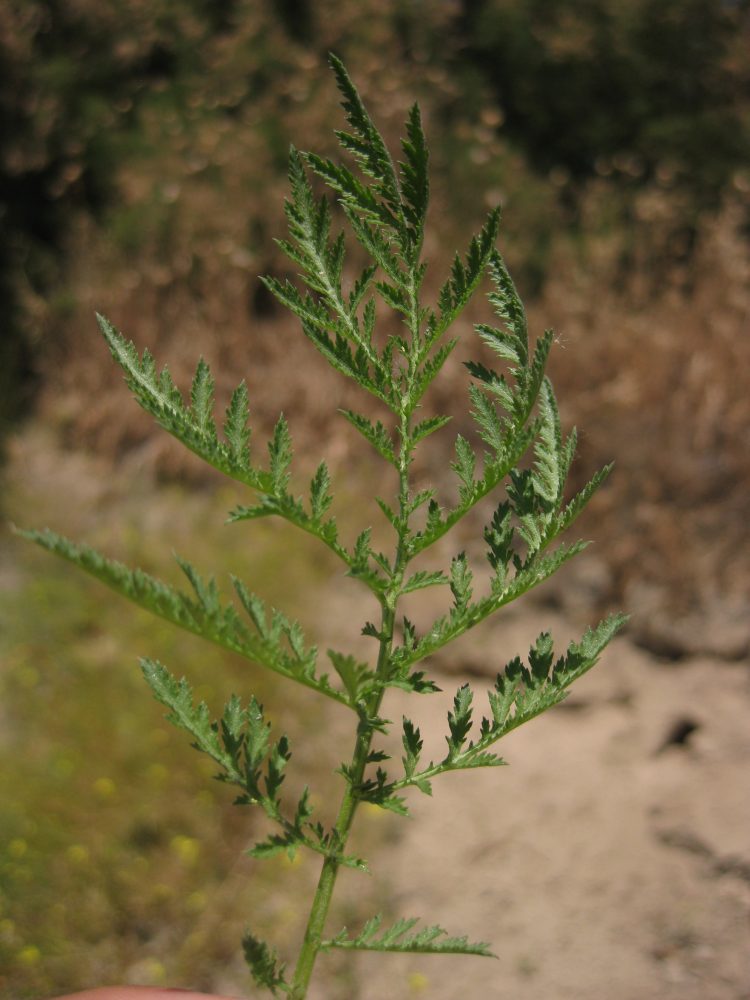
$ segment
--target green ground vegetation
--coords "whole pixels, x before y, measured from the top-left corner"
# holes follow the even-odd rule
[[[164,722],[161,708],[146,696],[134,649],[175,664],[193,679],[197,695],[216,707],[223,691],[246,688],[248,666],[237,657],[204,649],[201,641],[103,594],[100,585],[47,560],[3,531],[3,568],[12,567],[13,589],[2,593],[0,654],[0,997],[38,997],[85,987],[97,978],[144,983],[188,982],[210,988],[209,973],[237,956],[227,940],[241,936],[251,911],[266,934],[292,934],[300,916],[289,902],[281,905],[274,889],[291,864],[282,858],[254,874],[251,900],[246,887],[249,868],[258,866],[242,854],[260,830],[254,818],[232,807],[233,796],[212,779],[215,768],[186,760],[184,741]],[[178,548],[188,535],[215,567],[217,552],[227,571],[238,562],[221,525],[227,496],[203,494],[193,505],[176,486],[149,499]],[[300,590],[325,577],[325,563],[305,558],[293,579],[282,579],[274,570],[287,536],[262,530],[254,534],[252,558],[268,600],[294,607]],[[155,552],[142,540],[132,502],[120,493],[114,509],[134,512],[115,530],[99,523],[97,540],[108,552],[154,568]],[[12,517],[61,520],[78,531],[84,499],[72,497],[67,515],[48,495],[42,502],[7,484],[6,502]],[[253,687],[276,723],[300,729],[315,744],[314,720],[300,712],[295,692],[280,699],[272,679],[254,676]],[[300,760],[301,780],[314,780]],[[174,522],[176,504],[184,514]],[[304,867],[294,877],[306,880]]]

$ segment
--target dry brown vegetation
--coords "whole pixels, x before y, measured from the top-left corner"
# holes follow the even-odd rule
[[[636,612],[635,627],[642,640],[669,658],[707,648],[734,659],[747,651],[747,579],[750,398],[746,386],[750,346],[750,250],[742,233],[743,191],[704,225],[689,263],[659,265],[657,213],[670,210],[666,197],[654,191],[642,195],[631,234],[641,259],[622,275],[622,232],[597,236],[579,250],[561,234],[550,253],[550,277],[530,309],[533,330],[554,326],[560,341],[552,365],[566,423],[581,427],[580,477],[614,457],[617,471],[587,518],[586,531],[598,540],[608,576],[597,594],[601,604],[625,604]],[[135,451],[161,476],[202,476],[197,465],[134,408],[94,329],[93,310],[102,309],[142,347],[148,346],[186,388],[198,356],[203,353],[217,374],[219,400],[226,399],[239,377],[248,379],[259,441],[281,407],[290,418],[303,471],[316,459],[322,441],[343,477],[358,445],[335,408],[362,404],[351,385],[342,385],[302,336],[296,324],[268,299],[256,274],[283,268],[269,237],[253,256],[226,234],[238,220],[219,192],[206,192],[203,211],[188,190],[177,205],[178,229],[168,255],[152,244],[141,248],[137,260],[125,260],[105,235],[84,226],[69,250],[75,258],[75,309],[63,325],[65,334],[49,359],[43,402],[44,419],[58,423],[69,446],[90,448],[118,461]],[[434,405],[459,414],[464,407],[466,378],[459,350],[435,393]],[[447,469],[452,447],[451,432],[444,432],[429,461],[432,473]],[[197,246],[179,224],[180,209],[189,207],[191,225],[211,227],[213,236]],[[461,332],[471,338],[470,319],[480,319],[484,306],[478,300]],[[446,227],[457,246],[462,227],[454,222]],[[446,258],[435,237],[431,252],[442,265]],[[505,246],[511,261],[515,252],[511,240]],[[440,226],[440,202],[432,217]]]
[[[17,130],[4,153],[7,170],[39,169],[51,206],[73,206],[60,239],[64,259],[56,292],[29,279],[17,288],[26,322],[40,348],[43,420],[55,422],[67,443],[119,459],[142,452],[162,476],[198,472],[132,408],[96,334],[92,314],[97,308],[188,383],[198,355],[204,353],[218,376],[221,397],[243,376],[249,382],[257,426],[267,430],[280,406],[289,414],[303,460],[309,443],[327,440],[332,458],[348,459],[353,441],[330,405],[353,401],[352,387],[341,386],[262,287],[258,275],[290,273],[272,238],[284,234],[285,161],[289,142],[328,153],[340,115],[323,55],[332,48],[344,54],[377,120],[395,149],[408,103],[420,99],[432,143],[434,188],[428,255],[434,263],[428,283],[434,290],[454,249],[464,246],[490,205],[504,204],[502,246],[531,309],[535,327],[554,326],[563,345],[553,361],[565,418],[583,427],[581,476],[614,457],[617,473],[587,522],[609,566],[601,601],[627,604],[636,612],[643,639],[671,657],[706,643],[732,657],[747,651],[747,591],[748,371],[750,178],[745,168],[727,175],[734,150],[730,115],[743,122],[749,100],[741,54],[748,27],[743,5],[721,14],[695,0],[692,22],[670,3],[659,16],[637,3],[626,17],[618,5],[602,0],[572,25],[562,9],[528,42],[523,32],[532,7],[519,6],[447,4],[401,14],[376,2],[263,5],[235,2],[217,20],[189,3],[180,15],[133,1],[116,10],[81,1],[56,14],[42,1],[4,13],[3,50],[26,90]],[[692,95],[695,131],[720,129],[715,158],[679,160],[677,153],[685,109],[654,92],[654,116],[630,136],[634,151],[598,155],[590,177],[560,165],[540,174],[532,134],[544,119],[530,123],[526,154],[517,123],[467,55],[482,50],[481,25],[494,32],[502,26],[538,60],[539,81],[567,66],[572,88],[587,80],[586,53],[601,60],[615,37],[618,65],[655,73],[652,46],[664,45],[678,80],[691,80],[679,47],[689,43],[706,74]],[[435,404],[460,414],[465,400],[459,353],[435,395]],[[54,62],[33,61],[51,50],[54,30],[77,42]],[[94,217],[85,206],[104,175],[110,199]],[[98,79],[116,95],[108,105],[85,96]],[[452,436],[447,432],[432,464],[438,471],[448,463]],[[483,309],[479,302],[464,323],[464,336]],[[86,68],[77,83],[72,67],[78,58]],[[698,631],[682,619],[704,615]]]

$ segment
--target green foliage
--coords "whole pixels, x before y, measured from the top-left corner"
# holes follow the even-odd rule
[[[342,930],[337,936],[323,943],[322,948],[327,950],[331,948],[433,954],[467,954],[494,957],[486,942],[470,943],[466,937],[448,937],[446,931],[437,925],[424,928],[412,934],[408,933],[418,924],[418,919],[401,919],[377,936],[382,924],[382,915],[377,915],[368,921],[359,935],[353,939],[348,938],[346,929]]]
[[[233,577],[235,591],[254,628],[249,628],[239,616],[234,606],[222,602],[214,579],[204,581],[188,562],[178,560],[194,591],[192,596],[165,583],[138,569],[132,570],[120,563],[106,558],[88,546],[75,544],[50,530],[40,532],[19,532],[25,537],[85,570],[127,598],[170,622],[258,663],[275,672],[294,679],[339,701],[345,700],[342,695],[332,689],[325,675],[318,677],[315,672],[317,653],[315,647],[306,647],[300,626],[275,609],[268,624],[264,603],[238,579]]]
[[[290,991],[284,976],[285,964],[280,962],[276,953],[265,943],[248,932],[243,939],[243,946],[244,954],[253,978],[257,985],[269,989],[273,995],[277,997],[279,989],[287,995]]]
[[[274,740],[259,701],[231,695],[217,720],[202,701],[195,705],[190,684],[148,657],[142,661],[143,673],[155,697],[168,708],[167,719],[188,734],[193,746],[218,765],[218,779],[238,789],[236,804],[259,807],[274,829],[249,851],[257,859],[307,849],[323,857],[322,872],[292,980],[270,947],[248,933],[243,948],[256,983],[299,1000],[306,996],[317,954],[330,948],[491,955],[487,947],[430,927],[412,933],[416,920],[402,920],[382,932],[380,916],[368,921],[359,937],[323,937],[337,873],[342,866],[365,870],[366,862],[345,852],[357,807],[364,801],[403,816],[409,812],[401,791],[414,786],[428,795],[438,773],[504,764],[491,748],[505,734],[561,701],[571,683],[591,667],[624,622],[622,615],[607,618],[555,661],[551,637],[544,632],[530,650],[526,666],[516,657],[499,675],[489,695],[490,712],[474,733],[474,695],[468,684],[459,687],[448,715],[447,756],[421,767],[423,740],[413,721],[403,718],[403,775],[391,773],[388,754],[372,745],[378,734],[390,732],[381,708],[389,687],[425,694],[439,689],[418,664],[545,579],[584,548],[584,542],[556,542],[605,478],[606,468],[567,503],[564,490],[575,447],[575,433],[563,437],[555,396],[544,370],[553,339],[550,331],[531,344],[522,303],[495,244],[500,214],[493,211],[464,256],[457,255],[433,307],[420,298],[426,265],[421,256],[429,194],[427,148],[417,107],[409,110],[402,161],[395,164],[340,60],[331,59],[350,130],[336,135],[358,169],[292,148],[290,158],[289,238],[279,244],[300,270],[305,291],[268,277],[267,288],[299,318],[303,332],[336,370],[355,381],[390,411],[389,426],[348,410],[343,415],[399,476],[395,497],[376,500],[397,538],[391,555],[373,549],[371,527],[364,526],[350,548],[340,542],[334,516],[331,474],[321,461],[309,485],[309,502],[292,493],[293,451],[288,422],[280,415],[269,442],[267,467],[258,466],[251,454],[247,391],[243,383],[234,391],[220,437],[214,418],[214,380],[204,360],[199,361],[187,404],[169,374],[100,317],[101,330],[138,403],[163,427],[204,460],[253,491],[254,501],[231,512],[231,523],[277,516],[320,540],[379,601],[380,623],[366,622],[361,632],[377,641],[377,653],[370,663],[331,648],[327,653],[338,681],[317,672],[317,649],[307,643],[298,623],[266,605],[237,578],[231,578],[240,607],[224,601],[213,578],[204,580],[189,562],[178,560],[193,592],[189,594],[49,531],[23,533],[152,612],[350,709],[356,737],[352,757],[337,768],[345,787],[336,819],[330,829],[314,819],[308,788],[291,805],[283,789],[291,752],[286,735]],[[479,445],[460,434],[455,443],[458,499],[453,506],[438,501],[438,487],[414,491],[410,470],[417,445],[448,423],[442,414],[415,422],[423,397],[457,342],[445,336],[487,272],[494,286],[488,297],[501,326],[479,325],[476,332],[503,365],[500,371],[469,361],[470,397]],[[463,550],[443,569],[408,568],[415,558],[433,545],[504,481],[506,490],[483,534],[493,575],[486,593],[476,595],[470,558]],[[395,638],[400,599],[415,590],[447,586],[453,602],[422,637],[405,617],[401,644]],[[345,267],[345,238],[331,233],[333,216],[326,195],[315,194],[308,170],[336,195],[354,236],[373,261],[351,280]],[[397,314],[407,333],[375,338],[376,315],[384,308]]]
[[[613,615],[604,620],[594,629],[588,630],[579,643],[571,643],[563,656],[554,660],[552,636],[543,632],[529,651],[528,667],[517,656],[498,674],[494,689],[487,693],[492,717],[482,719],[477,741],[467,739],[472,726],[473,692],[467,683],[459,688],[448,716],[447,756],[437,764],[432,762],[422,770],[417,770],[422,747],[419,732],[407,718],[403,720],[404,777],[392,784],[393,791],[413,785],[431,795],[431,779],[446,771],[506,764],[504,760],[487,749],[514,729],[564,700],[571,684],[595,665],[603,649],[627,621],[624,615]]]

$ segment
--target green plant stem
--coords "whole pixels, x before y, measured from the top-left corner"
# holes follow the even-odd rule
[[[359,801],[356,790],[363,780],[375,730],[369,726],[360,725],[356,740],[347,783],[334,828],[335,838],[332,854],[324,860],[312,905],[290,992],[291,1000],[304,1000],[320,948],[326,921],[340,865],[338,855],[344,852]],[[399,460],[399,501],[402,529],[399,535],[390,587],[381,600],[382,615],[376,677],[385,682],[390,663],[396,615],[396,606],[408,557],[404,543],[408,520],[409,480],[408,473],[413,444],[411,438],[408,415],[404,406],[401,413],[400,426],[401,445]],[[372,718],[378,716],[386,687],[382,686],[372,696],[367,706],[367,717]]]
[[[310,913],[303,943],[295,970],[291,995],[294,1000],[304,1000],[323,936],[324,928],[340,865],[336,856],[331,855],[324,861]],[[345,846],[358,803],[354,790],[353,784],[347,783],[335,826],[336,836],[335,850],[343,850]],[[352,763],[355,770],[352,776],[361,782],[372,738],[369,734],[358,736]]]
[[[360,727],[356,740],[351,765],[350,778],[347,782],[334,829],[336,834],[332,854],[324,860],[295,972],[290,995],[293,1000],[304,1000],[323,936],[324,928],[340,865],[337,855],[344,851],[359,802],[355,789],[362,783],[374,732],[371,727]],[[378,672],[381,676],[387,667],[391,652],[395,614],[384,602],[378,666]],[[384,692],[381,688],[368,706],[368,712],[372,715],[378,715]]]

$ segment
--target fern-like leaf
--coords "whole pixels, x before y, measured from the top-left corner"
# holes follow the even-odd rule
[[[429,156],[422,124],[419,106],[415,103],[410,109],[407,124],[407,138],[401,141],[406,161],[400,164],[404,207],[404,213],[410,228],[413,251],[411,259],[415,260],[421,249],[429,197],[428,161]]]
[[[209,368],[202,357],[198,365],[191,388],[191,406],[194,418],[200,431],[210,438],[216,439],[216,431],[213,419],[213,403],[214,381]]]
[[[314,520],[321,521],[331,505],[333,498],[329,491],[331,482],[330,475],[326,463],[322,462],[318,467],[311,482],[310,493],[311,513]]]
[[[201,361],[193,381],[192,406],[186,407],[166,368],[158,373],[153,359],[147,351],[140,358],[133,343],[125,339],[108,320],[98,314],[97,321],[114,359],[122,369],[127,383],[139,405],[165,429],[206,462],[226,474],[260,491],[272,492],[272,484],[267,474],[250,465],[249,436],[246,430],[246,390],[242,387],[235,392],[225,426],[228,442],[219,442],[210,412],[213,384],[208,367]]]
[[[451,583],[449,579],[442,571],[418,571],[411,576],[404,584],[401,590],[402,595],[417,590],[433,586]]]
[[[469,497],[473,488],[476,459],[475,453],[468,440],[459,435],[456,440],[456,461],[450,465],[457,474],[461,482],[460,493],[462,500]]]
[[[444,929],[436,925],[427,927],[411,933],[418,923],[418,919],[400,919],[392,927],[382,930],[382,915],[378,915],[368,921],[359,935],[354,938],[349,938],[345,929],[332,939],[323,942],[322,949],[334,948],[372,951],[429,954],[468,954],[489,957],[497,957],[489,950],[490,946],[485,942],[470,943],[466,936],[458,937],[450,937]]]
[[[529,652],[529,667],[525,666],[519,658],[512,660],[497,678],[494,690],[488,693],[493,721],[486,743],[492,742],[562,701],[572,683],[595,665],[604,648],[626,624],[628,616],[617,614],[604,619],[596,628],[587,630],[580,642],[570,644],[565,654],[554,661],[551,636],[543,632]]]
[[[438,298],[438,312],[430,317],[423,353],[424,357],[431,347],[456,320],[473,295],[493,254],[499,228],[500,210],[495,208],[489,215],[479,234],[472,238],[466,255],[463,259],[457,254],[454,259],[451,274],[440,290]]]
[[[398,226],[403,217],[403,210],[398,183],[393,163],[384,141],[369,115],[341,60],[331,54],[330,61],[342,99],[342,105],[353,133],[338,131],[336,135],[342,145],[354,155],[364,173],[374,180],[377,193],[382,197]]]
[[[465,683],[458,691],[454,698],[453,709],[448,714],[448,718],[450,734],[447,738],[450,759],[455,758],[462,748],[472,724],[472,706],[473,694],[469,685]]]
[[[243,949],[245,958],[255,983],[270,990],[273,996],[277,996],[279,992],[291,995],[291,988],[284,977],[285,964],[279,960],[277,953],[261,940],[247,931],[243,939]]]
[[[276,495],[285,493],[290,479],[289,467],[292,459],[292,444],[287,422],[282,413],[275,426],[273,436],[268,445],[270,461],[270,475],[273,486],[273,491]]]
[[[241,780],[231,755],[224,747],[218,733],[218,728],[211,720],[208,708],[204,701],[194,706],[192,688],[186,679],[176,680],[166,668],[158,662],[145,658],[140,661],[143,674],[156,699],[168,708],[167,720],[190,735],[194,741],[192,745],[212,758],[235,781]]]
[[[282,629],[282,636],[277,639],[271,633],[255,635],[242,622],[234,606],[221,603],[214,585],[201,579],[194,569],[182,562],[197,596],[192,597],[138,569],[133,570],[116,561],[108,559],[88,546],[76,544],[54,532],[18,531],[21,535],[76,565],[135,603],[178,626],[246,657],[251,660],[340,702],[348,704],[346,697],[332,688],[325,676],[315,675],[316,650],[301,647],[285,649],[281,639],[300,634],[289,622]],[[257,614],[260,600],[256,598],[255,610]]]
[[[380,420],[373,424],[368,418],[349,410],[341,410],[340,412],[386,461],[393,465],[397,465],[392,438]]]

